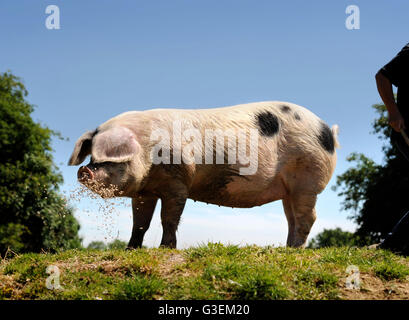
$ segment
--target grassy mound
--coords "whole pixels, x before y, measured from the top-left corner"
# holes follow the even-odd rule
[[[141,249],[133,251],[109,250],[105,251],[91,250],[72,250],[54,254],[37,254],[9,255],[0,262],[0,299],[197,299],[392,299],[409,299],[409,258],[403,258],[386,251],[354,248],[296,249],[250,246],[242,247],[211,243],[185,250],[155,249]],[[359,269],[360,289],[351,289],[347,287],[346,282],[349,275],[346,268],[352,265]],[[58,266],[61,289],[47,289],[46,278],[57,274],[47,272],[48,266]]]

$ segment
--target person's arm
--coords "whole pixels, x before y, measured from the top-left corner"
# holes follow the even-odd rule
[[[380,71],[376,75],[376,80],[378,91],[388,111],[389,117],[389,124],[395,131],[399,132],[400,130],[405,128],[404,120],[400,113],[396,104],[395,98],[393,93],[392,84],[388,78],[384,76]]]

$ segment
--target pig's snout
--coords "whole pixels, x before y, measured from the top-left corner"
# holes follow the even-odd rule
[[[84,182],[95,179],[94,178],[94,174],[91,169],[86,166],[83,166],[79,168],[77,175],[79,181],[82,182]]]

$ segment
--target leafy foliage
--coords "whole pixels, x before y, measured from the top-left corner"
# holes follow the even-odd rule
[[[79,224],[74,218],[72,208],[67,207],[65,201],[58,192],[58,186],[62,181],[62,177],[52,159],[51,137],[59,134],[33,121],[31,117],[34,107],[26,101],[27,91],[19,78],[7,72],[0,74],[0,214],[0,254],[10,248],[15,251],[24,252],[32,251],[66,249],[80,246],[80,240],[78,236]]]
[[[337,247],[349,246],[348,247],[356,245],[359,243],[359,238],[353,233],[345,231],[339,228],[333,229],[325,229],[314,238],[309,241],[308,247],[311,248]]]
[[[87,249],[96,250],[105,250],[109,249],[110,250],[121,249],[123,250],[127,247],[127,243],[118,239],[116,239],[111,242],[107,244],[106,244],[102,241],[93,241],[88,244]]]
[[[352,212],[351,218],[359,225],[356,234],[362,239],[368,238],[373,242],[378,242],[383,239],[409,208],[409,198],[406,193],[409,189],[409,164],[404,157],[390,141],[391,129],[388,124],[387,111],[384,105],[378,104],[373,106],[378,115],[373,124],[374,132],[380,139],[386,142],[383,147],[385,157],[382,164],[377,164],[363,154],[353,153],[346,159],[356,165],[337,177],[337,182],[334,190],[340,189],[339,195],[344,197],[343,205],[343,209]]]
[[[93,241],[88,244],[87,249],[94,250],[106,250],[107,246],[106,245],[103,241]]]
[[[118,239],[115,239],[115,240],[109,243],[108,242],[107,248],[111,250],[114,249],[125,249],[127,247],[127,243]]]

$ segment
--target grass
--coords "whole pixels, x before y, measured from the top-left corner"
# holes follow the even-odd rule
[[[241,247],[216,243],[210,243],[184,250],[156,249],[141,249],[133,251],[113,250],[102,251],[94,250],[71,250],[53,254],[46,253],[9,256],[0,261],[0,299],[96,299],[100,300],[117,299],[242,299],[246,300],[259,299],[267,300],[272,299],[409,299],[409,258],[403,258],[386,251],[355,248],[298,249],[249,246]],[[361,285],[360,290],[351,290],[346,288],[347,268],[350,264],[359,267]],[[60,282],[62,289],[47,290],[46,279],[51,275],[46,272],[49,265],[57,266],[60,271]]]

